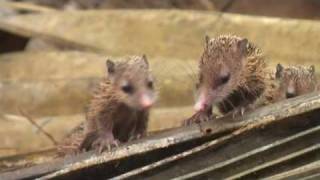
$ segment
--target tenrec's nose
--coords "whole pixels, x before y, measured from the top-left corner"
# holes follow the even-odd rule
[[[194,106],[195,111],[199,112],[200,111],[205,111],[207,105],[206,102],[206,98],[204,94],[200,94],[199,98]]]
[[[146,109],[150,108],[153,104],[154,103],[151,97],[147,95],[146,96],[145,94],[141,96],[140,99],[140,103],[143,108]]]

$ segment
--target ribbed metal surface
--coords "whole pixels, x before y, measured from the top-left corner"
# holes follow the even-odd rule
[[[63,159],[58,159],[52,162],[1,174],[0,179],[30,179],[34,178],[47,179],[55,178],[60,179],[104,179],[108,178],[121,179],[247,179],[277,178],[282,179],[294,177],[314,179],[318,177],[317,173],[318,161],[320,161],[320,94],[315,93],[279,103],[259,109],[236,120],[226,117],[201,124],[180,128],[158,133],[138,141],[122,146],[115,151],[104,153],[96,156],[93,152],[84,153],[74,157],[67,157]]]

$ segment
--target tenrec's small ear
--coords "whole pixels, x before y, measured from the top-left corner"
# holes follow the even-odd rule
[[[115,71],[115,63],[109,59],[107,59],[106,64],[108,74],[113,74]]]
[[[210,37],[207,35],[205,35],[205,48],[208,48],[210,41]]]
[[[248,40],[245,38],[241,40],[240,40],[237,45],[239,50],[240,50],[240,53],[241,51],[244,55],[246,53],[247,49]]]
[[[284,69],[282,65],[279,63],[278,65],[277,63],[276,72],[276,79],[280,79],[282,77],[283,69]]]
[[[145,54],[143,54],[142,57],[143,60],[146,65],[147,68],[149,68],[149,63],[147,58]]]
[[[309,72],[313,74],[315,73],[315,66],[313,65],[312,64],[309,68]]]

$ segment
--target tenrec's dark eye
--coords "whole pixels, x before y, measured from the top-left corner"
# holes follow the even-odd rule
[[[132,94],[134,89],[133,88],[130,84],[125,84],[127,85],[124,85],[121,87],[122,91],[128,94]]]
[[[286,97],[287,99],[292,98],[296,96],[295,93],[290,92],[286,92]]]
[[[154,87],[153,82],[154,81],[148,81],[147,86],[149,87],[147,88],[153,89],[153,85]]]
[[[196,89],[198,89],[200,88],[200,83],[196,83],[196,87],[195,85]]]
[[[225,84],[229,81],[230,77],[230,74],[223,76],[220,78],[221,85],[224,84]]]
[[[203,82],[203,76],[204,75],[200,74],[199,79],[199,84]]]

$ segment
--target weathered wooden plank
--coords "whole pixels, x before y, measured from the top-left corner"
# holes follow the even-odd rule
[[[4,1],[0,2],[0,8],[6,8],[17,10],[22,10],[34,12],[48,13],[49,12],[56,12],[57,10],[58,9],[54,9],[47,6],[43,6],[31,3],[21,2],[9,2]]]
[[[106,76],[106,70],[105,63],[106,59],[118,60],[127,58],[127,56],[119,57],[112,57],[99,54],[75,51],[49,51],[36,52],[12,53],[0,56],[0,101],[5,103],[0,104],[0,109],[6,113],[16,113],[17,107],[21,107],[32,115],[37,117],[42,116],[78,113],[82,112],[90,97],[93,89],[102,77]],[[148,58],[152,72],[156,78],[156,82],[155,86],[158,91],[159,89],[157,106],[167,107],[192,105],[193,100],[194,86],[196,79],[195,74],[197,62],[185,62],[181,60],[172,58]],[[19,98],[18,94],[23,95],[23,99]]]
[[[320,28],[320,24],[314,21],[274,18],[228,14],[219,15],[221,13],[194,11],[162,10],[103,10],[99,11],[63,12],[5,18],[0,19],[0,29],[29,37],[41,36],[46,39],[64,44],[68,44],[76,48],[98,52],[108,53],[108,55],[117,56],[125,54],[140,54],[145,53],[150,56],[155,57],[160,57],[184,59],[197,59],[203,48],[203,38],[206,33],[212,36],[226,33],[236,34],[246,37],[252,41],[257,43],[275,63],[283,61],[290,63],[318,63],[319,56],[318,49],[320,45],[318,41],[312,41],[318,38],[318,33]],[[290,40],[295,38],[295,42]],[[264,35],[268,32],[268,36]]]

